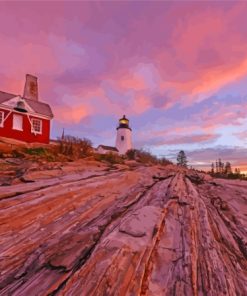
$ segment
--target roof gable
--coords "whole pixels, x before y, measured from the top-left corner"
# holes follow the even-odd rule
[[[24,98],[24,99],[28,104],[35,112],[52,118],[53,116],[52,110],[51,109],[49,105],[45,103]]]
[[[30,99],[22,98],[23,99],[28,111],[33,113],[37,113],[41,115],[47,116],[51,118],[53,117],[53,114],[51,109],[49,105],[45,103],[39,101],[35,101]],[[11,94],[0,91],[0,104],[6,105],[7,107],[14,108],[15,105],[16,107],[17,100],[21,99],[19,98],[21,97],[13,94]]]
[[[19,96],[15,96],[17,97],[14,97],[10,99],[3,103],[4,105],[9,107],[11,108],[15,108],[17,104],[17,102],[22,98]],[[25,108],[28,112],[35,113],[35,112],[29,105],[26,101],[27,100],[23,100],[23,101]]]

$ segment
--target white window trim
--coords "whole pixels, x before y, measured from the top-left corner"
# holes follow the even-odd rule
[[[19,131],[23,131],[23,116],[18,114],[13,114],[13,120],[12,129],[15,130]],[[22,118],[22,128],[21,129],[19,128],[14,128],[14,117],[16,116]]]
[[[5,112],[4,111],[0,111],[0,114],[2,114],[1,118],[2,116],[2,121],[0,123],[0,127],[4,127],[4,122],[5,120],[4,115],[5,117]]]
[[[35,134],[42,134],[42,130],[43,124],[42,120],[38,118],[31,118],[31,132]],[[33,125],[33,120],[36,120],[40,122],[40,131],[38,131],[34,130]]]

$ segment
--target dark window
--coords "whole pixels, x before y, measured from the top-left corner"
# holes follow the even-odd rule
[[[124,140],[124,136],[121,136],[121,140],[123,141]]]

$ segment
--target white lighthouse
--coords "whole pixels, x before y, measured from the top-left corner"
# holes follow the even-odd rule
[[[129,126],[129,120],[124,116],[120,119],[119,120],[119,125],[117,128],[116,146],[117,150],[118,148],[119,154],[125,154],[128,150],[132,149],[132,144],[131,135],[132,131],[130,127]]]

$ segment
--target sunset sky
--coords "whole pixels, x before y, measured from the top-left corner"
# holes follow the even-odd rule
[[[181,148],[187,153],[190,165],[206,169],[216,158],[221,157],[223,162],[227,161],[247,172],[247,2],[228,1],[166,2],[126,2],[56,2],[0,2],[0,90],[16,94],[22,94],[24,85],[25,74],[29,73],[38,76],[40,98],[51,105],[55,116],[52,126],[52,138],[60,136],[64,127],[66,134],[90,138],[95,146],[99,144],[114,145],[117,121],[125,113],[129,119],[133,132],[133,141],[136,148],[144,148],[159,156],[165,156],[172,160]]]

